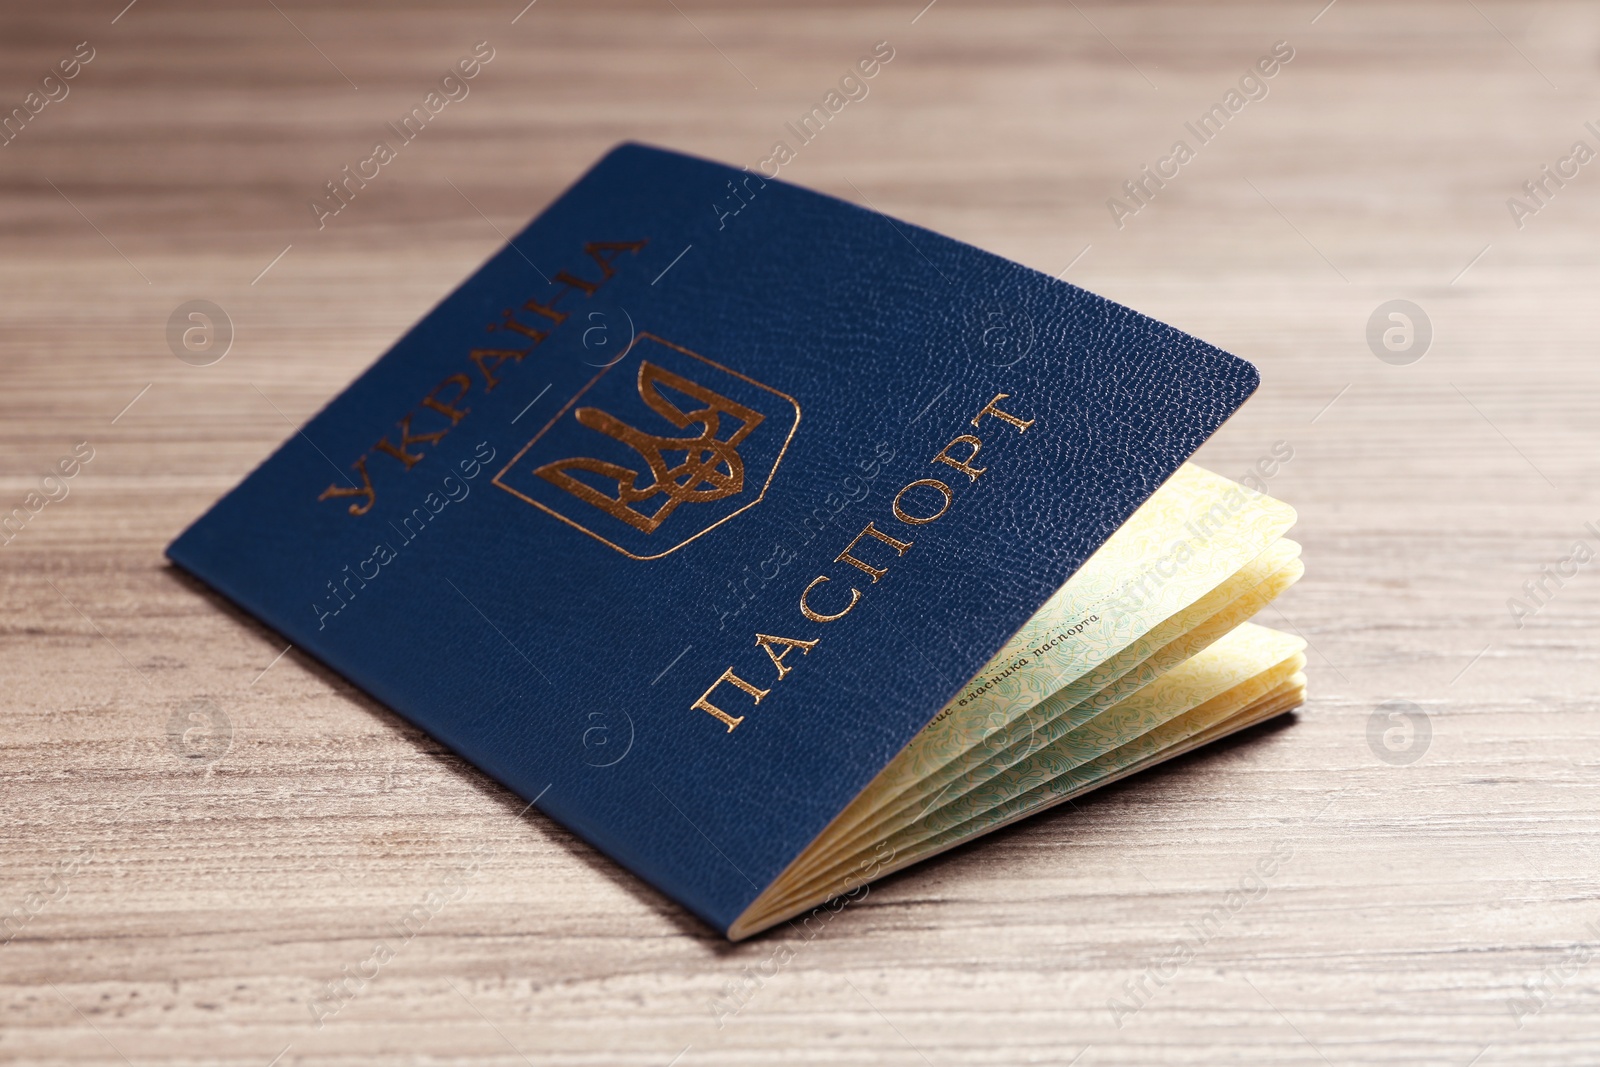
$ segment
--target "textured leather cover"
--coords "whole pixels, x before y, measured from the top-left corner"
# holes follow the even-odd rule
[[[1069,576],[1255,389],[1253,366],[1117,304],[947,238],[824,195],[676,153],[624,144],[606,157],[168,548],[169,557],[724,932],[745,908]],[[726,680],[704,698],[738,727],[694,706],[728,668],[750,688]],[[819,577],[809,599],[818,617],[856,606],[829,622],[802,615],[801,593]],[[869,521],[895,543],[869,535],[838,560]],[[756,644],[758,633],[816,645]]]

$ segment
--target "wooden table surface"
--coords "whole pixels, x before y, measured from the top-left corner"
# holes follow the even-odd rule
[[[1599,723],[1600,645],[1600,423],[1600,167],[1573,146],[1600,147],[1600,15],[1592,4],[1294,2],[1015,6],[959,0],[805,6],[681,0],[333,6],[286,0],[7,5],[0,19],[0,109],[63,90],[0,149],[0,510],[29,516],[0,551],[0,1062],[36,1064],[679,1064],[1572,1064],[1600,1063]],[[1308,575],[1264,620],[1308,638],[1312,699],[1298,715],[890,878],[808,938],[787,930],[734,947],[379,706],[162,562],[161,549],[612,143],[630,137],[752,165],[879,40],[895,57],[782,175],[945,232],[1128,303],[1259,363],[1264,387],[1198,458],[1236,477],[1282,442],[1294,452],[1269,485],[1298,509]],[[322,230],[307,204],[483,40],[494,53],[483,73]],[[1203,146],[1185,131],[1282,40],[1294,57]],[[232,328],[225,359],[170,344],[168,318],[189,300],[213,301]],[[1196,153],[1118,228],[1107,202],[1183,138]],[[1397,298],[1420,307],[1409,349],[1368,343],[1369,319]],[[60,460],[75,471],[34,514],[25,504]],[[67,83],[42,79],[73,52],[92,56]],[[1289,855],[1260,886],[1240,882],[1273,851]]]

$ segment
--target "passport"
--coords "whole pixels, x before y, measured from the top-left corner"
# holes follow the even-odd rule
[[[881,875],[1296,706],[1304,698],[1303,642],[1247,621],[1301,573],[1289,507],[1186,462],[1259,384],[1251,364],[1109,300],[914,225],[753,172],[639,144],[614,148],[167,548],[170,559],[729,937],[739,939],[863,888]]]

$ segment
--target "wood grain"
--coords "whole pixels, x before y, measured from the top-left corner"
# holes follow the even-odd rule
[[[9,110],[83,39],[96,57],[0,154],[0,513],[82,440],[95,458],[0,551],[0,922],[0,1061],[31,1064],[1121,1064],[1594,1064],[1600,1057],[1598,849],[1600,575],[1583,568],[1519,629],[1505,604],[1598,521],[1600,168],[1587,165],[1518,229],[1505,202],[1600,120],[1600,13],[1584,3],[977,4],[976,0],[815,6],[674,2],[458,5],[95,2],[0,13],[0,105]],[[782,174],[1065,276],[1259,362],[1264,388],[1199,458],[1236,476],[1283,440],[1295,450],[1271,489],[1298,508],[1308,575],[1265,620],[1310,640],[1312,702],[1298,715],[891,878],[820,927],[731,946],[382,709],[162,563],[161,549],[612,142],[631,137],[752,164],[879,39],[896,58]],[[322,231],[306,203],[480,39],[496,50],[485,72]],[[1296,58],[1120,230],[1105,205],[1280,39]],[[190,298],[219,303],[236,331],[226,359],[190,367],[167,348],[167,316]],[[1434,338],[1420,362],[1390,366],[1368,350],[1367,318],[1393,297],[1423,306]],[[1387,700],[1414,701],[1432,733],[1413,763],[1385,763],[1369,743],[1369,718]],[[207,700],[231,722],[225,755],[186,758],[168,723]],[[1228,894],[1274,847],[1292,855],[1245,900]]]

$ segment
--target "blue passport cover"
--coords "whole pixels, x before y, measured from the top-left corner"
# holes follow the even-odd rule
[[[774,179],[655,148],[626,143],[603,159],[168,548],[169,557],[723,932],[1072,573],[1256,388],[1252,365],[1120,305],[932,232]]]

